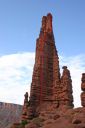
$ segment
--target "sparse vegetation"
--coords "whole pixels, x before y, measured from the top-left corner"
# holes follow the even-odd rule
[[[24,126],[28,123],[27,120],[23,120],[21,123],[22,126]]]
[[[42,127],[43,120],[41,118],[37,117],[38,118],[34,118],[32,121],[33,123],[40,127],[41,125]]]

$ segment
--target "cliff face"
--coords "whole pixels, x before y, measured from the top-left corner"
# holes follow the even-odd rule
[[[10,127],[13,123],[18,121],[19,123],[21,115],[22,111],[22,107],[23,106],[9,103],[0,102],[0,128],[10,128]]]

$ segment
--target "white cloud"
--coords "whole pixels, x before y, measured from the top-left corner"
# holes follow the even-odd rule
[[[20,53],[8,55],[1,56],[0,59],[0,101],[6,102],[10,102],[14,103],[23,104],[23,102],[24,96],[23,96],[25,92],[30,90],[30,86],[32,78],[33,65],[34,65],[35,54],[27,52],[28,53]],[[66,65],[68,66],[68,69],[70,69],[73,83],[73,93],[74,97],[75,107],[80,106],[80,102],[81,84],[81,75],[85,70],[85,55],[77,55],[79,56],[67,57],[61,57],[60,55],[60,64],[61,66]]]
[[[61,63],[61,65],[67,65],[69,70],[70,70],[71,74],[73,88],[73,92],[74,100],[75,107],[81,106],[80,96],[81,92],[81,81],[82,73],[84,73],[85,71],[85,55],[77,55],[79,56],[65,57],[60,57]]]
[[[30,90],[30,85],[32,77],[32,73],[34,62],[34,55],[35,57],[34,53],[16,53],[18,54],[14,54],[2,56],[0,58],[0,100],[6,102],[11,102],[19,104],[23,104],[24,92],[25,94],[25,92]]]

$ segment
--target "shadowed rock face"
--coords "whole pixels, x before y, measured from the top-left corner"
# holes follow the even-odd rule
[[[23,106],[14,104],[8,103],[6,103],[0,102],[0,128],[10,128],[10,127],[13,123],[18,121],[19,123],[21,116],[22,111],[22,107]]]

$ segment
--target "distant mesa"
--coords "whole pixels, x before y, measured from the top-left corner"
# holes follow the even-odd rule
[[[22,110],[22,106],[20,105],[9,103],[0,102],[0,128],[10,128],[13,123],[15,122],[19,122],[21,119]]]

